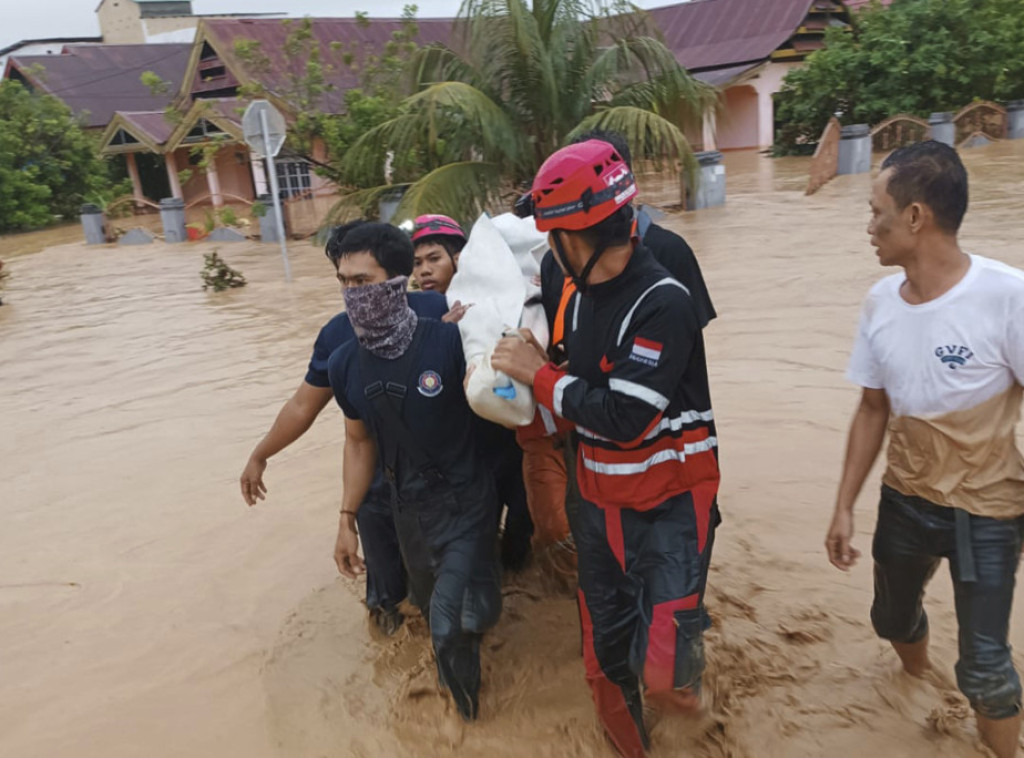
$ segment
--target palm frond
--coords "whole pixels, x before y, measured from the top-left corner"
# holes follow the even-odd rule
[[[427,129],[427,148],[435,151],[438,140],[444,140],[448,153],[455,155],[471,151],[481,153],[485,158],[516,169],[523,160],[523,142],[521,134],[501,107],[479,89],[463,82],[447,81],[432,85],[407,99],[405,105],[409,114],[418,117],[418,129]]]
[[[495,210],[500,199],[500,190],[503,173],[500,166],[494,163],[465,161],[441,166],[409,185],[395,214],[395,222],[427,213],[441,213],[470,224],[482,212]]]
[[[624,106],[603,109],[583,120],[569,136],[569,141],[581,134],[597,129],[619,132],[625,138],[630,147],[634,167],[643,162],[658,171],[681,169],[691,187],[696,187],[698,176],[698,163],[685,136],[678,126],[660,115],[640,108]]]
[[[455,51],[439,43],[432,43],[416,49],[409,62],[409,81],[414,92],[434,83],[442,81],[463,81],[472,84],[477,77],[471,64]]]
[[[594,89],[605,86],[607,103],[614,106],[632,106],[655,111],[679,124],[699,124],[706,113],[713,110],[718,102],[718,95],[715,89],[695,79],[677,62],[673,53],[660,41],[651,37],[620,38],[614,45],[603,50],[588,73]]]
[[[415,131],[421,127],[419,120],[415,114],[404,113],[364,132],[351,146],[342,160],[341,169],[342,178],[347,182],[357,186],[374,186],[383,181],[386,165],[390,155],[403,154],[412,148],[416,141]]]

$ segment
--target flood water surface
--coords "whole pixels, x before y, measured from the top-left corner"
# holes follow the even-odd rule
[[[435,756],[610,756],[584,682],[575,604],[527,575],[507,582],[504,619],[485,642],[481,720],[464,727],[437,691],[424,624],[415,618],[391,641],[371,639],[360,603],[362,588],[338,577],[331,558],[341,479],[342,417],[331,406],[303,439],[269,464],[267,501],[248,510],[238,494],[237,478],[249,452],[303,375],[316,330],[341,307],[340,294],[322,252],[304,243],[291,245],[294,282],[286,286],[276,246],[221,245],[220,253],[250,281],[243,289],[215,294],[201,291],[202,245],[88,248],[74,243],[6,257],[11,271],[0,317],[0,756]],[[728,206],[665,218],[696,250],[720,315],[705,334],[723,459],[722,524],[707,599],[716,626],[707,634],[706,718],[695,723],[656,722],[651,755],[740,756],[978,756],[967,708],[951,683],[956,646],[949,577],[939,572],[927,600],[938,673],[930,682],[906,681],[870,628],[871,572],[867,559],[846,576],[829,567],[822,548],[856,391],[842,379],[861,299],[883,274],[865,235],[870,176],[838,177],[812,197],[804,197],[807,160],[727,154]],[[1024,268],[1024,140],[965,152],[973,196],[962,236],[964,248]],[[868,554],[878,472],[857,507],[857,546]],[[1022,649],[1024,631],[1018,611],[1011,640]]]

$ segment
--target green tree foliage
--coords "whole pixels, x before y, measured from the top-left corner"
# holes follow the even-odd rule
[[[235,39],[233,51],[253,77],[253,81],[240,88],[239,96],[244,99],[264,98],[271,95],[285,104],[294,116],[294,122],[289,124],[288,149],[310,162],[321,175],[339,183],[343,177],[340,161],[360,135],[397,115],[401,100],[405,93],[403,76],[410,58],[418,48],[415,40],[418,30],[415,20],[416,5],[408,5],[403,9],[402,23],[382,50],[364,49],[361,45],[336,42],[325,48],[319,44],[313,32],[313,22],[309,18],[281,21],[289,29],[283,50],[287,80],[272,91],[265,83],[272,64],[257,40]],[[343,69],[357,74],[361,85],[340,94],[335,83]],[[316,156],[314,147],[317,139],[323,141],[328,157],[326,161]],[[367,26],[370,22],[365,14],[356,13],[358,23]]]
[[[790,71],[777,98],[776,118],[782,125],[776,137],[776,150],[789,153],[816,141],[832,113],[841,112],[843,123],[877,123],[892,115],[905,112],[926,118],[931,112],[955,111],[977,99],[1001,101],[1024,98],[1024,3],[1019,0],[895,0],[888,9],[875,5],[855,15],[852,31],[834,27],[826,33],[825,48],[810,55],[805,66]]]
[[[452,46],[426,45],[411,57],[412,93],[402,101],[393,117],[362,133],[342,160],[342,180],[357,189],[341,207],[360,207],[370,213],[377,200],[398,185],[407,188],[398,212],[402,217],[429,211],[466,219],[483,209],[497,205],[530,180],[545,157],[583,131],[599,127],[615,129],[625,134],[638,159],[668,160],[694,170],[695,162],[681,127],[697,122],[716,102],[716,92],[690,77],[658,37],[644,14],[616,0],[465,0],[460,10],[456,38]],[[387,166],[394,184],[385,182]]]
[[[81,203],[91,195],[104,191],[109,185],[108,166],[99,156],[94,139],[84,131],[67,106],[54,97],[31,93],[18,82],[6,81],[0,83],[0,232],[17,231],[43,226],[51,222],[56,214],[71,218],[77,215]]]

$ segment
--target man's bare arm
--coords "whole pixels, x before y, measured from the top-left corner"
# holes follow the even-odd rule
[[[334,557],[340,573],[349,578],[354,578],[365,571],[365,564],[358,554],[358,532],[356,526],[356,515],[371,485],[377,462],[377,447],[362,421],[345,418],[346,437],[343,458],[343,496]]]
[[[303,382],[292,396],[283,406],[269,431],[253,450],[240,478],[240,484],[242,495],[247,504],[251,506],[264,497],[267,490],[262,478],[268,459],[299,439],[310,427],[331,398],[332,393],[330,388],[322,388]]]
[[[860,554],[851,544],[853,533],[853,510],[856,499],[881,449],[890,414],[889,400],[884,390],[865,388],[850,427],[842,475],[837,496],[833,519],[825,542],[830,561],[837,567],[845,571],[854,565]]]

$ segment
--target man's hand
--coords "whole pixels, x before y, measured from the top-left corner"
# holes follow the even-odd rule
[[[472,307],[473,303],[463,305],[460,300],[453,303],[448,311],[441,319],[442,322],[449,323],[458,323],[463,317],[468,310],[468,309]]]
[[[262,479],[262,475],[267,465],[266,459],[250,457],[240,477],[240,485],[242,496],[249,507],[256,504],[258,500],[263,500],[267,491]]]
[[[339,523],[339,527],[335,549],[334,558],[340,573],[347,578],[354,579],[359,575],[365,573],[365,563],[358,554],[358,536],[355,526],[355,516],[349,513],[342,512]]]
[[[840,570],[847,571],[855,564],[862,553],[851,545],[854,527],[853,514],[849,510],[841,509],[836,511],[827,535],[825,543],[830,562]]]
[[[491,365],[497,371],[503,372],[510,377],[529,386],[533,385],[534,374],[548,362],[546,354],[532,333],[527,329],[521,329],[518,336],[505,337],[499,341],[491,357]]]

